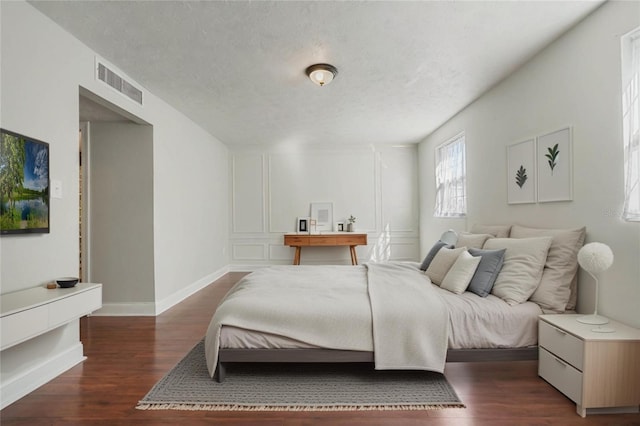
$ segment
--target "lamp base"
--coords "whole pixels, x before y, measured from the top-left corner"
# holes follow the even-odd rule
[[[585,315],[577,318],[576,320],[581,323],[595,325],[599,325],[606,324],[610,321],[608,319],[599,315],[598,315],[592,314],[594,315]]]
[[[610,333],[615,332],[615,329],[610,327],[604,326],[606,327],[600,326],[598,326],[590,330],[593,332],[600,333]]]

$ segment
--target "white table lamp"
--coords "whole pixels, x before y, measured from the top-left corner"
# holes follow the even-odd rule
[[[595,306],[593,315],[585,315],[577,318],[578,322],[594,325],[601,325],[606,324],[610,321],[606,318],[597,314],[599,292],[597,275],[607,270],[612,265],[614,258],[612,251],[606,244],[595,242],[584,245],[579,251],[577,256],[579,265],[595,279]],[[606,327],[598,327],[591,330],[597,332],[613,332],[613,329]]]
[[[440,241],[450,245],[455,245],[458,239],[458,235],[455,230],[449,229],[442,234],[440,238]]]

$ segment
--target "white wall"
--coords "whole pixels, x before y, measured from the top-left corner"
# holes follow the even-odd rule
[[[292,262],[295,249],[283,245],[283,234],[295,231],[296,217],[310,216],[310,202],[333,202],[334,222],[345,221],[351,215],[356,216],[356,231],[368,234],[369,245],[357,247],[359,261],[369,259],[369,252],[388,223],[392,238],[391,259],[416,260],[418,255],[417,147],[348,147],[316,146],[303,148],[287,146],[271,148],[249,148],[237,149],[232,152],[230,162],[232,190],[230,206],[231,222],[231,260],[235,269],[271,264],[288,264]],[[344,248],[310,247],[302,250],[302,264],[325,263],[350,264],[349,252]]]
[[[226,272],[229,261],[227,244],[229,227],[228,212],[229,189],[228,166],[228,150],[225,146],[183,116],[177,114],[166,120],[165,126],[154,124],[154,227],[156,299],[161,304],[159,311],[178,301],[172,295],[179,294],[183,297],[209,284]],[[185,293],[185,284],[190,284]]]
[[[623,202],[623,155],[622,142],[620,37],[640,24],[640,2],[609,2],[539,54],[523,67],[462,111],[431,135],[419,145],[421,250],[424,255],[443,230],[450,227],[460,230],[468,229],[475,223],[495,224],[516,223],[536,227],[587,227],[587,241],[599,241],[610,245],[615,254],[615,264],[601,278],[600,313],[640,327],[640,226],[636,223],[626,223],[620,219]],[[506,190],[506,146],[567,126],[573,127],[573,152],[574,182],[573,201],[517,205],[507,205]],[[466,220],[445,220],[432,218],[434,202],[433,148],[462,130],[466,131],[468,212]],[[579,310],[588,312],[593,310],[593,281],[585,274],[580,274]]]
[[[88,281],[102,283],[103,304],[154,303],[154,297],[153,184],[153,130],[151,126],[131,123],[104,123],[96,122],[89,125],[89,163],[87,168],[90,188],[89,250],[90,275]]]
[[[155,292],[156,311],[160,311],[224,273],[229,258],[224,253],[228,234],[228,160],[225,146],[170,106],[145,90],[144,106],[140,106],[96,79],[94,70],[96,54],[25,2],[0,2],[2,63],[1,68],[1,126],[50,143],[50,177],[63,182],[63,198],[51,200],[51,233],[44,235],[1,237],[0,242],[1,258],[0,293],[39,285],[59,276],[78,275],[78,132],[79,86],[84,88],[149,123],[153,126],[153,223],[155,266]]]

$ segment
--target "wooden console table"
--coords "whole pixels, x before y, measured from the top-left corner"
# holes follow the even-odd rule
[[[349,246],[350,250],[352,265],[358,265],[355,247],[359,245],[367,245],[367,234],[361,234],[346,232],[338,233],[314,234],[284,234],[284,245],[296,248],[293,264],[298,266],[300,263],[301,247],[306,246]]]

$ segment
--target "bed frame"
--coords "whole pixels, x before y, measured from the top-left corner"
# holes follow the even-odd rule
[[[374,363],[374,353],[369,351],[356,351],[325,349],[226,349],[220,348],[218,358],[218,362],[214,376],[218,382],[222,382],[225,377],[227,363],[354,363]],[[523,348],[475,349],[448,349],[446,361],[451,362],[511,361],[528,360],[538,360],[538,346],[532,346]]]

